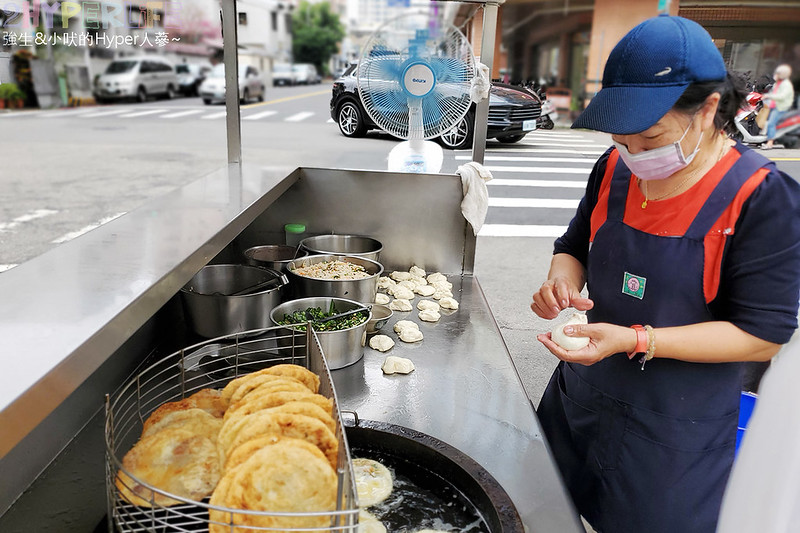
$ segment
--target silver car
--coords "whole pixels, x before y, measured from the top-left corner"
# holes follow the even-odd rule
[[[265,87],[262,79],[257,69],[248,65],[240,65],[238,74],[239,94],[239,99],[241,103],[247,103],[250,99],[255,99],[260,102],[264,100],[265,92]],[[224,64],[218,64],[210,71],[205,79],[200,86],[199,91],[201,97],[206,105],[216,102],[225,102],[225,71]]]
[[[155,55],[145,57],[133,57],[115,60],[111,62],[103,74],[96,78],[93,92],[96,102],[102,103],[114,100],[129,99],[133,98],[140,102],[144,102],[151,96],[163,96],[167,98],[173,98],[177,92],[178,84],[178,78],[172,63]]]

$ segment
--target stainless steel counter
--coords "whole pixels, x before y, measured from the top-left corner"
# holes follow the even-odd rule
[[[360,418],[383,421],[412,428],[449,443],[472,457],[492,474],[510,495],[529,531],[554,532],[578,532],[583,530],[565,494],[541,435],[537,420],[476,278],[450,275],[454,294],[460,305],[457,311],[442,310],[442,317],[438,323],[422,322],[415,311],[396,313],[380,333],[395,339],[395,346],[384,354],[366,346],[364,358],[360,362],[332,373],[340,403],[344,409],[356,411]],[[416,370],[408,375],[383,375],[381,366],[387,354],[405,357],[414,361]],[[412,320],[419,324],[425,338],[417,343],[403,343],[392,330],[394,323],[401,319]]]
[[[397,344],[392,353],[413,359],[418,369],[409,376],[383,376],[379,368],[384,356],[367,348],[363,361],[333,373],[341,403],[364,418],[390,422],[433,435],[472,456],[490,472],[510,494],[530,531],[575,533],[582,531],[550,458],[535,417],[477,280],[471,276],[475,238],[460,213],[461,185],[458,176],[418,175],[323,169],[299,169],[289,172],[232,166],[197,181],[0,276],[0,365],[0,531],[86,531],[98,523],[105,512],[100,453],[103,395],[114,391],[138,363],[187,334],[176,292],[206,263],[241,260],[241,252],[252,245],[281,242],[283,222],[306,221],[314,233],[353,232],[376,235],[385,245],[381,259],[387,270],[409,268],[412,263],[447,273],[462,308],[435,324],[421,324],[427,338],[415,345]]]

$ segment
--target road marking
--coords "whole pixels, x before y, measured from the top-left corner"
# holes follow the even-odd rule
[[[211,119],[216,119],[221,118],[226,116],[226,111],[222,111],[222,112],[213,113],[199,118],[208,120]]]
[[[284,121],[289,122],[299,122],[308,118],[314,115],[314,112],[301,112],[286,118]]]
[[[596,160],[589,158],[559,158],[516,156],[504,156],[486,155],[484,160],[511,162],[540,162],[557,163],[561,162],[566,163],[585,163],[593,166]],[[456,156],[455,160],[471,160],[471,156]]]
[[[125,113],[130,111],[130,108],[126,108],[124,109],[117,109],[109,111],[105,111],[83,115],[80,115],[81,118],[92,118],[108,116],[120,114]]]
[[[52,241],[53,244],[61,244],[76,238],[113,220],[125,214],[124,212],[105,217],[96,223],[84,227],[76,231],[68,233]]]
[[[560,153],[573,155],[577,154],[592,155],[598,156],[604,154],[605,150],[594,151],[590,150],[566,149],[542,148],[503,148],[501,149],[496,146],[487,146],[487,153],[494,154],[525,153],[524,154],[530,153],[533,154],[535,153],[550,154]],[[472,149],[464,149],[460,150],[453,150],[457,153],[466,152],[472,153]]]
[[[166,109],[149,109],[151,110],[140,111],[123,115],[118,118],[131,118],[149,115],[166,112],[169,111]]]
[[[169,119],[182,117],[203,112],[205,110],[199,109],[190,110],[172,113],[158,117],[161,118]]]
[[[588,181],[568,180],[563,181],[549,180],[537,180],[511,179],[495,178],[487,182],[487,186],[511,186],[534,187],[559,188],[574,188],[585,189]]]
[[[242,120],[256,120],[276,114],[277,114],[277,111],[273,110],[267,110],[269,111],[265,111],[244,117],[243,118]]]
[[[544,225],[519,225],[497,224],[484,224],[478,234],[478,236],[493,237],[545,237],[552,238],[559,237],[566,232],[568,226]]]
[[[3,272],[15,267],[18,264],[0,264],[0,272]]]
[[[525,142],[521,141],[515,144],[518,146],[550,146],[560,148],[595,148],[593,149],[607,148],[607,146],[598,143],[574,142],[568,142],[565,140],[552,140],[546,141]]]
[[[44,111],[22,111],[18,112],[0,113],[0,118],[7,117],[15,117],[19,118],[24,117],[28,117],[42,114]]]
[[[535,167],[523,166],[519,167],[503,166],[494,166],[488,165],[484,167],[491,172],[511,172],[534,173],[568,174],[575,174],[586,175],[590,172],[591,168],[559,167]]]
[[[335,121],[331,118],[330,117],[327,121],[327,123],[334,123]]]
[[[524,141],[536,141],[539,145],[538,141],[552,141],[562,146],[565,145],[582,144],[591,143],[596,147],[599,143],[592,141],[588,141],[585,139],[577,139],[574,137],[560,137],[556,138],[552,135],[527,135],[522,140],[513,144],[532,144]]]
[[[39,114],[39,118],[60,118],[92,113],[96,111],[96,109],[88,109],[84,108],[84,109],[64,111],[53,111],[46,113]]]
[[[249,105],[242,107],[249,109],[261,106],[269,105],[299,99],[326,94],[330,94],[330,90],[323,90],[325,91],[320,91],[298,95],[281,98],[277,99]]]
[[[0,223],[0,232],[9,230],[23,223],[42,218],[58,213],[58,211],[49,209],[38,209],[15,218],[11,222],[5,223]]]
[[[494,198],[490,197],[488,200],[488,207],[514,207],[537,208],[544,208],[573,209],[577,208],[580,200],[566,199],[532,198]]]

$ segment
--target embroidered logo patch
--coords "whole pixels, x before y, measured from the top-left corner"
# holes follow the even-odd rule
[[[646,282],[646,278],[626,272],[624,274],[624,279],[622,291],[625,294],[642,300],[644,295]]]

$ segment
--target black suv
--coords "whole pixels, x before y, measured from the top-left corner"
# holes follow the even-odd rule
[[[538,95],[522,88],[493,82],[491,90],[488,117],[487,138],[495,138],[502,142],[512,143],[520,141],[528,133],[536,129],[552,129],[554,124],[548,115],[541,116],[542,103]],[[338,125],[342,134],[348,137],[362,137],[369,129],[380,129],[366,112],[358,94],[357,79],[357,64],[353,63],[333,84],[330,106],[331,117]],[[436,139],[446,148],[455,149],[471,148],[473,135],[475,106],[473,103],[470,110],[453,128]]]

